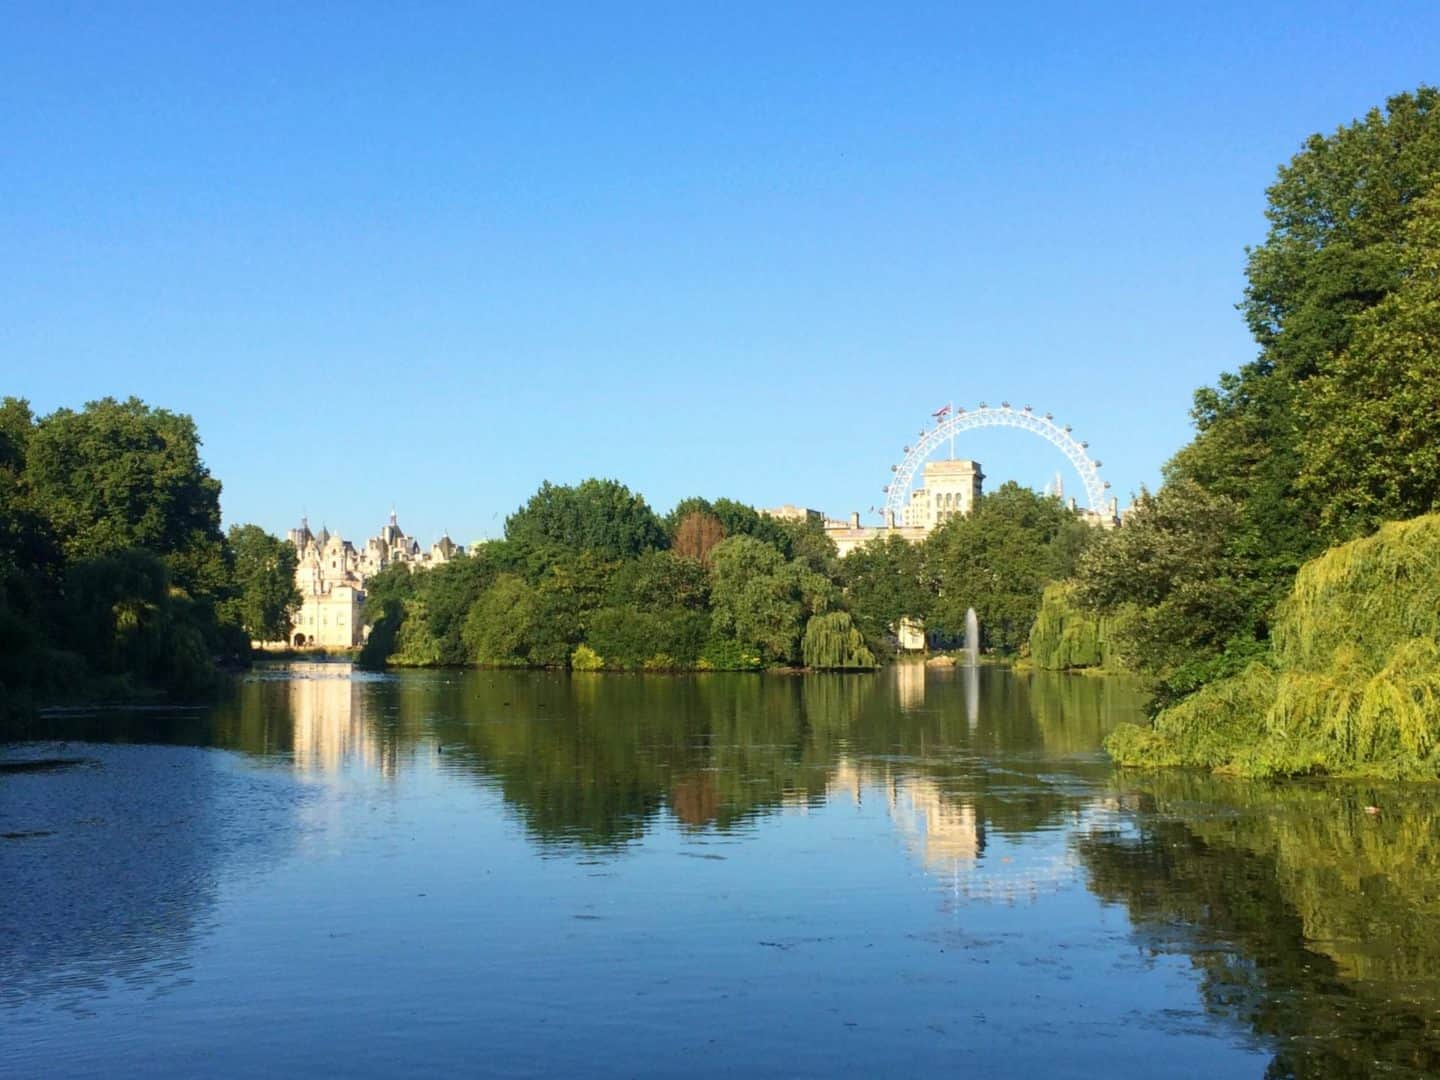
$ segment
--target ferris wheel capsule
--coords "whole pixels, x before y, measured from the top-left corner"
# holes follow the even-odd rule
[[[1002,401],[1000,406],[1004,409],[1009,410],[1011,406],[1008,401]]]
[[[986,402],[982,401],[979,404],[979,408],[983,410],[988,408]]]
[[[1043,417],[1047,420],[1053,420],[1053,414],[1049,412],[1046,412]]]
[[[1079,445],[1083,448],[1088,448],[1089,446],[1088,441],[1081,441]]]
[[[1027,404],[1023,407],[1023,411],[1030,414],[1033,410],[1031,405]]]

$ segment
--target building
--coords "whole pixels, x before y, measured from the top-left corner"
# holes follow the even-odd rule
[[[848,521],[825,519],[825,533],[835,544],[838,555],[842,557],[872,541],[890,536],[898,536],[913,543],[923,540],[930,531],[952,517],[970,513],[983,492],[984,475],[979,462],[965,459],[925,462],[922,475],[922,486],[912,491],[901,522],[896,522],[888,510],[881,526],[861,526],[859,513],[852,513]]]
[[[968,515],[981,496],[984,475],[979,464],[972,460],[942,460],[925,463],[923,470],[923,486],[912,491],[904,515],[906,525],[930,530],[957,515]]]
[[[760,511],[765,515],[780,520],[804,523],[822,521],[824,516],[820,511],[796,506],[790,504],[786,504],[779,507],[772,508]]]
[[[290,644],[301,647],[353,648],[363,643],[366,633],[363,615],[365,581],[392,565],[403,562],[416,570],[441,565],[465,552],[445,535],[425,552],[415,539],[404,534],[393,511],[386,525],[361,548],[324,528],[313,534],[305,520],[287,535],[297,550],[296,586],[303,600],[292,629]]]

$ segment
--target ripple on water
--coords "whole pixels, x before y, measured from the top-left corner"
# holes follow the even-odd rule
[[[306,791],[290,778],[245,767],[230,753],[187,747],[69,744],[24,744],[7,748],[0,763],[10,766],[59,761],[75,762],[66,766],[8,768],[0,787],[0,880],[5,882],[5,921],[0,933],[0,1009],[42,1001],[80,1013],[119,986],[159,991],[185,977],[193,945],[208,923],[220,877],[263,867],[292,833],[282,826]]]

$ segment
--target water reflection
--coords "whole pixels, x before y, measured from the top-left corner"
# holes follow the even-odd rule
[[[452,1016],[467,1048],[478,1024],[518,1062],[546,1032],[522,1028],[558,997],[614,1026],[611,980],[633,976],[636,1000],[662,978],[689,985],[697,970],[732,1003],[765,986],[768,1016],[813,1006],[805,1030],[862,1000],[861,1019],[892,1007],[895,1032],[928,1001],[968,999],[966,1017],[984,1008],[994,978],[1014,1015],[983,1060],[1010,1063],[1032,1028],[1087,1009],[1112,1009],[1105,1039],[1075,1029],[1072,1043],[1097,1067],[1121,1040],[1132,1054],[1225,1032],[1228,1047],[1267,1046],[1276,1077],[1440,1072],[1440,859],[1440,794],[1416,788],[1251,784],[1185,775],[1117,776],[1098,749],[1106,730],[1142,709],[1138,689],[1112,680],[905,667],[877,675],[624,677],[514,672],[416,672],[370,677],[333,664],[259,670],[212,712],[64,713],[49,718],[55,736],[228,747],[246,758],[180,746],[73,746],[95,767],[66,774],[0,778],[1,866],[7,921],[0,947],[0,1005],[97,1010],[124,989],[185,994],[221,926],[234,928],[228,967],[211,957],[210,1018],[231,1007],[231,977],[281,1011],[289,993],[325,998],[337,979],[371,980],[380,956],[416,1014]],[[1184,1030],[1113,1026],[1163,1010],[1131,988],[1206,1009]],[[672,1033],[754,1017],[690,994]],[[952,1060],[945,1015],[903,1039],[935,1050],[928,1067]],[[392,1005],[377,994],[349,1032],[363,1041]],[[871,1066],[893,1065],[894,1032],[865,1042]],[[269,978],[246,967],[251,945],[273,944]],[[443,1001],[427,998],[437,964],[450,981]],[[1054,999],[1048,1017],[1028,1015],[1040,987]],[[774,1046],[829,1045],[785,1030]],[[476,998],[476,971],[505,994]],[[445,947],[416,951],[413,927]],[[170,1039],[198,1026],[177,1012]],[[987,1036],[978,1021],[966,1030],[967,1047]],[[298,1034],[286,1052],[303,1055],[310,1043]],[[265,881],[246,895],[247,868]],[[270,901],[269,920],[243,921]],[[272,989],[277,969],[297,982]],[[841,1067],[820,1055],[814,1073]]]
[[[291,843],[292,809],[303,800],[298,789],[234,767],[210,752],[185,747],[69,746],[30,745],[9,759],[63,754],[82,763],[73,769],[0,777],[0,880],[3,884],[4,927],[0,937],[0,1006],[13,1008],[39,998],[83,1016],[115,987],[160,994],[187,985],[190,955],[214,908],[222,877],[254,871],[269,863]]]
[[[1212,1014],[1272,1042],[1278,1049],[1269,1075],[1306,1077],[1427,1076],[1440,1072],[1440,921],[1440,794],[1428,788],[1347,784],[1268,784],[1188,774],[1123,777],[1118,793],[1127,810],[1123,826],[1077,838],[1077,847],[1095,893],[1126,908],[1141,940],[1153,951],[1186,954],[1202,974],[1202,992]]]

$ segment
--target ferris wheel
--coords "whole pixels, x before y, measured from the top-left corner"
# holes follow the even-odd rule
[[[974,411],[948,405],[934,413],[935,425],[920,431],[918,443],[904,448],[904,458],[899,464],[890,466],[894,477],[883,489],[886,496],[885,510],[898,522],[903,520],[904,505],[916,473],[927,458],[947,440],[961,433],[981,428],[1002,427],[1018,429],[1039,436],[1061,451],[1079,474],[1085,490],[1088,509],[1098,514],[1105,513],[1106,492],[1111,486],[1099,476],[1101,461],[1092,459],[1087,453],[1088,443],[1073,437],[1070,426],[1056,423],[1051,413],[1038,414],[1028,405],[1016,410],[1006,401],[995,409],[983,402]]]

